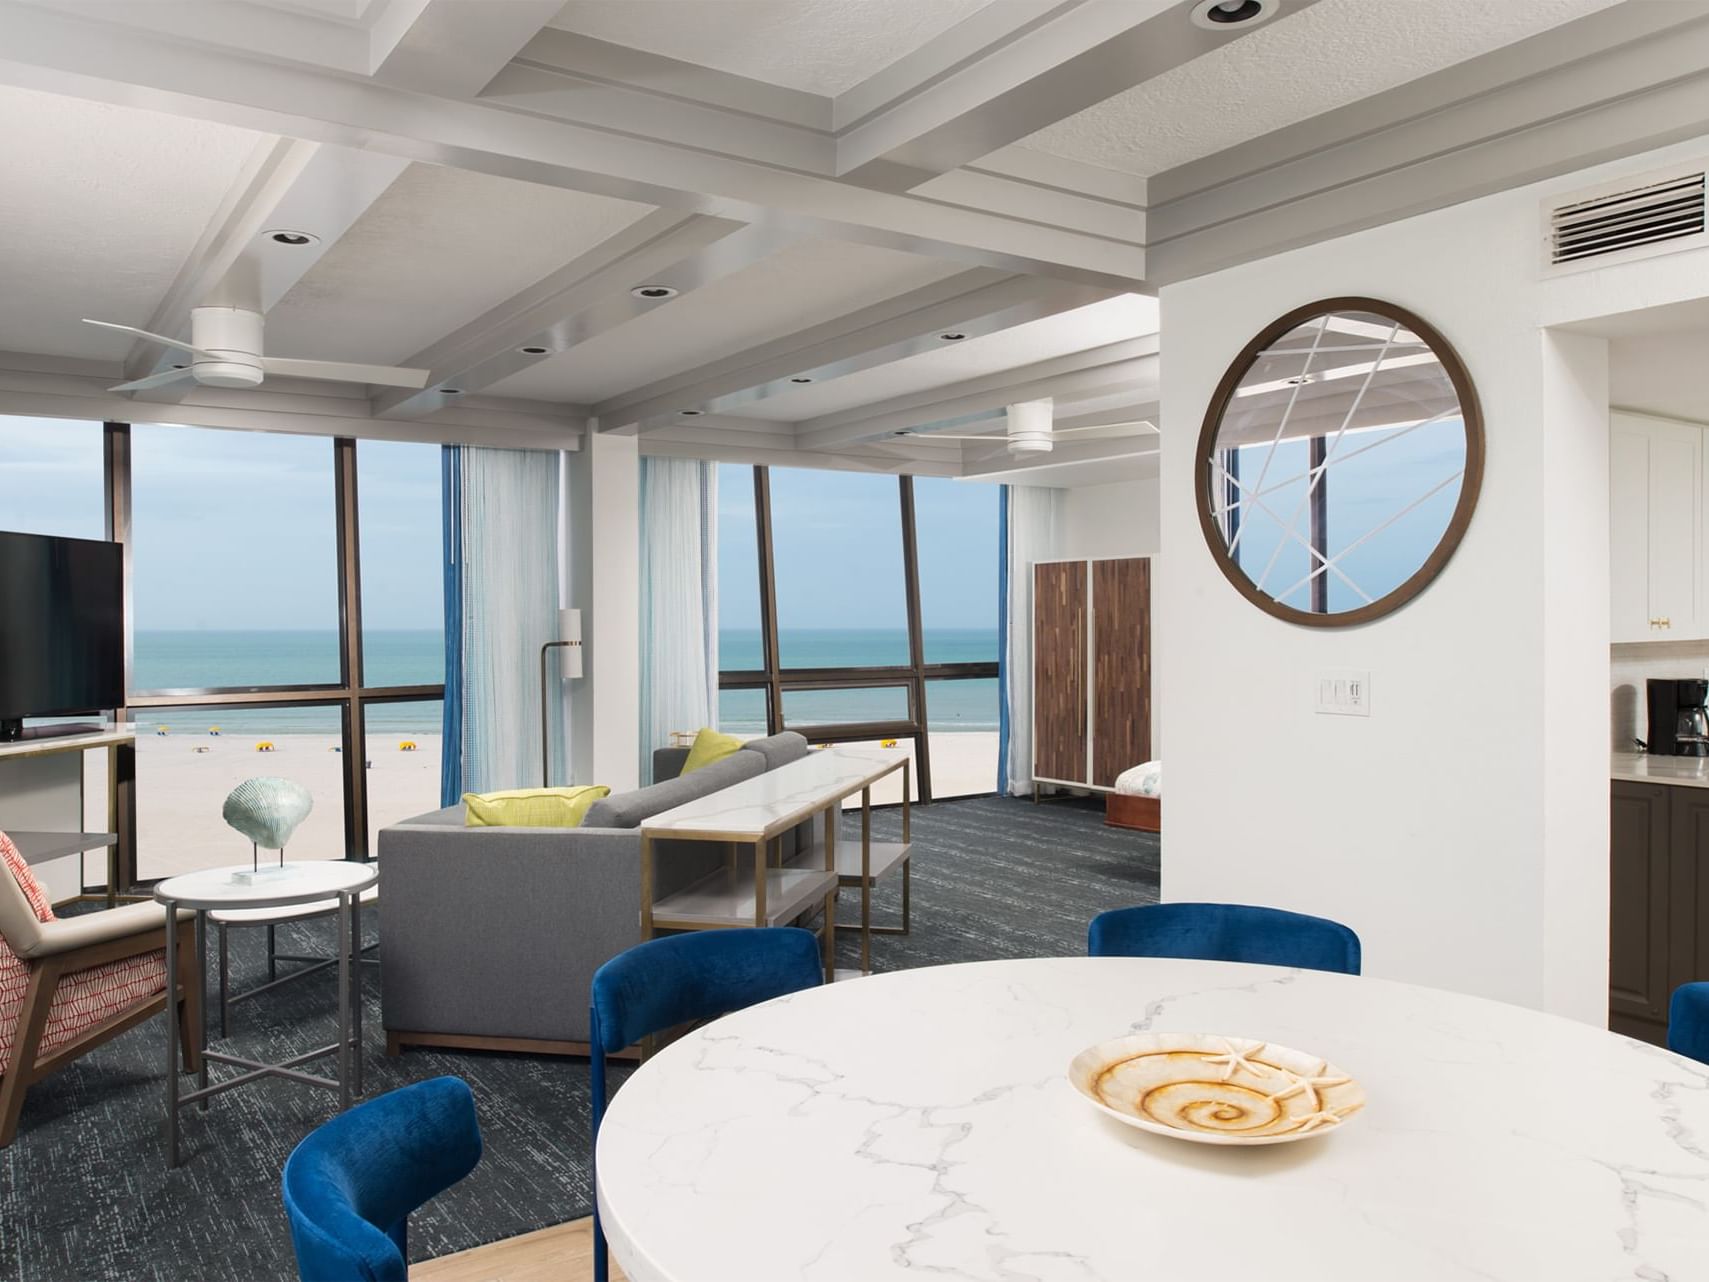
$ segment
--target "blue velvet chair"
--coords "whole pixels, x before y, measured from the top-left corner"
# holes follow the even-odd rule
[[[302,1282],[407,1282],[406,1222],[408,1214],[467,1175],[480,1160],[482,1145],[472,1093],[462,1078],[444,1076],[388,1092],[332,1118],[305,1137],[286,1160],[281,1189]]]
[[[1114,910],[1100,914],[1091,923],[1087,942],[1091,956],[1167,957],[1267,964],[1358,975],[1361,967],[1361,945],[1356,933],[1342,924],[1326,919],[1267,907],[1201,903],[1169,903]]]
[[[595,1146],[607,1103],[606,1054],[638,1043],[644,1037],[694,1021],[702,1021],[820,984],[824,975],[817,936],[806,930],[788,927],[704,931],[670,936],[638,944],[601,965],[591,982],[590,1051],[592,1074],[592,1130]],[[595,1200],[595,1282],[609,1282],[609,1258]]]
[[[1670,1002],[1667,1041],[1669,1049],[1709,1065],[1709,982],[1693,982],[1681,985],[1674,990]]]

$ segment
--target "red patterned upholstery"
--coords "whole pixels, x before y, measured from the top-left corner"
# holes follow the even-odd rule
[[[116,1014],[165,991],[164,951],[159,951],[98,965],[63,977],[55,991],[38,1053],[45,1055]],[[0,939],[0,1073],[7,1067],[28,985],[28,968]],[[41,922],[56,920],[48,896],[12,841],[0,831],[0,860],[18,884]]]

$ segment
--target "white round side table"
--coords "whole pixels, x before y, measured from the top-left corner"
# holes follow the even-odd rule
[[[353,1076],[357,1092],[361,1090],[360,968],[352,954],[352,940],[359,938],[360,895],[379,878],[376,864],[341,860],[291,862],[280,866],[286,871],[254,879],[251,865],[238,865],[209,869],[165,879],[154,887],[154,898],[166,907],[169,922],[180,909],[194,912],[198,978],[205,973],[206,916],[209,911],[281,907],[338,899],[338,1041],[274,1063],[206,1050],[205,1014],[195,1033],[202,1050],[197,1089],[181,1092],[176,1069],[178,1052],[176,1021],[167,1021],[167,1074],[168,1166],[179,1165],[179,1109],[213,1095],[272,1076],[338,1091],[341,1110],[350,1106]],[[179,964],[175,931],[166,931],[166,992],[176,991]],[[332,1077],[306,1072],[300,1066],[336,1053],[337,1073]],[[208,1064],[211,1060],[246,1070],[210,1085]]]

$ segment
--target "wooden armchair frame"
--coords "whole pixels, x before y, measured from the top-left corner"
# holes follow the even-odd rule
[[[171,998],[180,1022],[183,1072],[199,1072],[201,1056],[202,966],[196,963],[194,921],[188,916],[177,921],[179,955],[194,963],[183,968],[178,994],[162,993],[116,1013],[44,1055],[37,1056],[53,999],[62,979],[93,967],[165,949],[167,925],[26,960],[29,978],[27,991],[19,1016],[9,1060],[0,1081],[0,1149],[9,1145],[15,1136],[24,1098],[28,1088],[110,1039],[167,1009]]]

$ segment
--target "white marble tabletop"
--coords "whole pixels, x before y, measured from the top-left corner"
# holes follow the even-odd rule
[[[288,861],[283,865],[288,875],[247,882],[234,879],[234,874],[251,871],[251,864],[230,865],[183,874],[160,881],[154,888],[154,897],[161,902],[169,900],[187,909],[253,908],[303,904],[326,899],[341,892],[360,891],[373,884],[379,876],[377,863],[343,860],[314,861]],[[261,867],[269,866],[264,858]]]
[[[642,821],[642,835],[668,837],[676,833],[712,833],[727,837],[759,839],[792,822],[806,809],[835,802],[898,768],[908,759],[903,752],[838,747],[821,750]]]
[[[618,1090],[598,1139],[598,1198],[614,1255],[632,1282],[866,1282],[891,1277],[1106,1282],[1436,1282],[1440,1280],[1709,1279],[1709,1067],[1585,1025],[1482,999],[1366,978],[1187,960],[1060,958],[905,970],[809,991],[721,1019],[663,1050]],[[1331,1134],[1285,1146],[1230,1149],[1193,1144],[1124,1127],[1075,1095],[1064,1074],[1071,1056],[1093,1042],[1140,1030],[1204,1031],[1267,1040],[1324,1056],[1365,1084],[1368,1107]]]
[[[1655,783],[1679,786],[1709,788],[1709,758],[1652,755],[1632,752],[1617,752],[1612,754],[1611,778],[1615,780]]]

